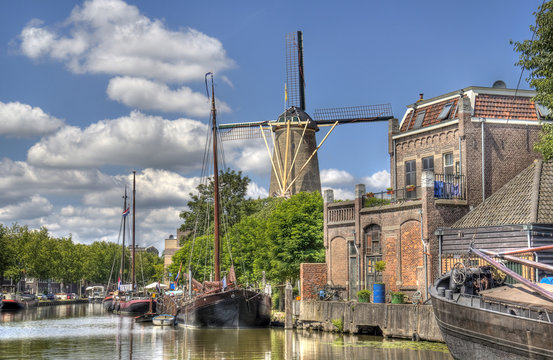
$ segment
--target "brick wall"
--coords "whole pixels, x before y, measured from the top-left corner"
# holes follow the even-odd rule
[[[302,300],[314,300],[318,298],[318,290],[323,288],[327,283],[327,267],[325,263],[301,263],[300,266],[300,281],[301,285],[300,294]]]
[[[421,240],[421,234],[420,221],[412,220],[401,225],[400,229],[401,235],[400,253],[401,263],[401,282],[400,289],[408,289],[413,290],[418,287],[417,274],[417,267],[423,266],[423,259],[422,254],[423,248]]]
[[[343,286],[347,287],[348,283],[348,262],[347,243],[344,237],[335,237],[330,242],[330,264],[329,262],[330,270],[330,282],[334,285],[339,286]]]

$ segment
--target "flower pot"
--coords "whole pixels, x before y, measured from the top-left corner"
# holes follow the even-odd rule
[[[404,294],[400,293],[392,293],[391,296],[391,303],[394,304],[403,304],[404,302]]]
[[[388,190],[387,193],[387,194],[391,195],[394,194],[394,191],[392,190]]]
[[[406,190],[409,191],[415,191],[416,188],[414,187],[407,187]]]
[[[385,284],[375,284],[377,283],[373,284],[373,303],[385,303]]]

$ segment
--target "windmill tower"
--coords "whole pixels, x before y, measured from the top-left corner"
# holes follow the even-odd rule
[[[289,196],[304,191],[310,192],[321,191],[320,175],[317,152],[336,125],[357,122],[387,121],[393,117],[390,104],[337,108],[321,109],[315,110],[314,119],[309,116],[305,110],[305,83],[303,59],[303,38],[301,30],[286,35],[286,84],[285,96],[286,110],[279,116],[277,120],[258,122],[227,124],[219,125],[219,132],[222,140],[256,138],[261,135],[265,140],[272,168],[269,192],[270,196]],[[332,126],[321,142],[317,145],[316,134],[320,126]],[[268,138],[272,139],[273,151],[270,150]]]

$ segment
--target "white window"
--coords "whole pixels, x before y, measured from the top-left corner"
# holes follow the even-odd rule
[[[454,175],[454,166],[453,153],[445,153],[443,156],[443,166],[444,174],[447,175]]]

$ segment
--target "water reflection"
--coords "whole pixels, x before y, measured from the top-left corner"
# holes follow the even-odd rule
[[[390,360],[403,359],[413,360],[426,359],[436,360],[451,359],[443,344],[429,344],[406,341],[392,341],[377,337],[346,335],[342,336],[337,334],[277,329],[239,330],[190,329],[167,327],[156,327],[149,324],[135,324],[132,318],[105,313],[100,303],[36,308],[16,313],[0,313],[0,358],[5,359],[73,359],[77,358],[98,359],[114,358],[119,359],[314,359],[355,359],[374,358]]]

